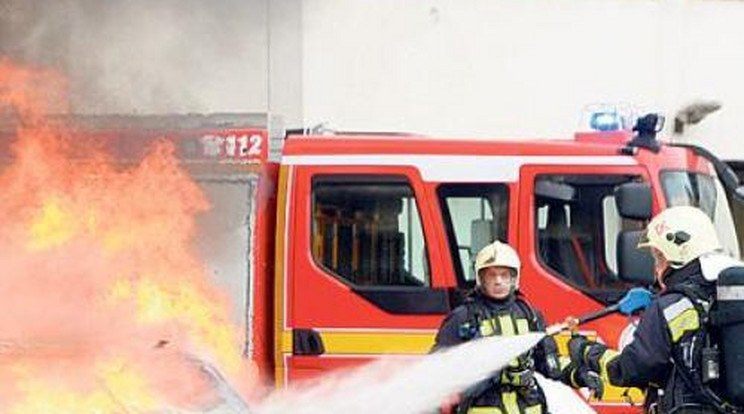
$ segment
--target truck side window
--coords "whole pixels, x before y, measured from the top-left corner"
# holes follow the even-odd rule
[[[473,263],[475,256],[481,248],[495,240],[507,241],[508,217],[508,189],[506,185],[500,184],[444,184],[439,186],[437,191],[448,236],[450,249],[454,268],[457,273],[458,283],[461,287],[469,287],[474,284],[475,278]]]
[[[641,223],[630,220],[623,220],[617,211],[614,196],[615,187],[625,182],[641,180],[639,177],[624,175],[603,175],[577,174],[575,175],[538,175],[535,185],[536,201],[535,205],[537,244],[538,256],[542,264],[562,279],[601,300],[609,300],[604,293],[626,289],[629,285],[619,280],[617,274],[616,246],[618,233],[622,230],[636,229]]]
[[[430,279],[425,242],[414,192],[405,177],[389,176],[320,176],[313,180],[313,210],[312,253],[316,262],[334,275],[355,286],[430,286]]]
[[[685,171],[663,171],[660,175],[664,192],[669,206],[693,206],[701,209],[713,219],[717,199],[717,195],[715,185],[715,179],[711,176],[703,174]]]
[[[729,204],[723,188],[719,180],[710,175],[688,171],[665,170],[660,173],[661,182],[668,206],[692,206],[700,208],[710,217],[714,224],[721,242],[725,251],[735,257],[740,254],[740,244]],[[734,211],[740,211],[739,203],[732,203],[730,207],[734,207]]]

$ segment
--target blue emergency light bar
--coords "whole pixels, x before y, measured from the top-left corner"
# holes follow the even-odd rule
[[[630,105],[622,104],[596,104],[587,106],[583,112],[581,130],[585,132],[600,132],[627,131],[631,131],[635,118],[635,112]]]
[[[594,130],[602,132],[613,131],[617,131],[622,129],[622,121],[619,114],[616,112],[596,112],[591,115],[590,125]]]

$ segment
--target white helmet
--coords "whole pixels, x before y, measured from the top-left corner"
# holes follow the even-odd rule
[[[514,289],[518,289],[519,285],[521,263],[517,253],[514,249],[507,244],[496,240],[479,251],[476,256],[474,266],[476,274],[476,283],[479,287],[481,283],[479,273],[481,269],[495,266],[513,269],[516,273],[516,277]]]
[[[666,209],[654,217],[648,224],[644,235],[639,242],[638,248],[653,247],[659,250],[669,263],[672,268],[680,268],[704,254],[722,249],[714,226],[709,217],[700,209],[688,206],[678,206]]]

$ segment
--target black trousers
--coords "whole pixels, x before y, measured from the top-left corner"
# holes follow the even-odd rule
[[[705,406],[696,404],[685,404],[685,405],[678,407],[672,409],[664,412],[663,414],[717,414],[720,412],[713,407],[709,406]]]

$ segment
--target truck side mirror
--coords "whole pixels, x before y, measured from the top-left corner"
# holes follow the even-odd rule
[[[651,285],[655,282],[654,273],[654,263],[653,258],[647,249],[639,249],[636,247],[644,232],[641,230],[630,230],[626,231],[621,231],[618,235],[617,244],[618,278],[622,281],[645,286]]]
[[[647,220],[651,218],[652,214],[652,195],[650,186],[646,183],[630,182],[618,186],[615,190],[615,198],[617,209],[621,217],[628,219],[641,220]]]

